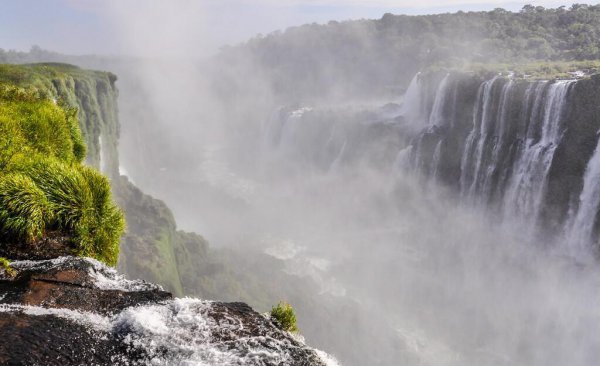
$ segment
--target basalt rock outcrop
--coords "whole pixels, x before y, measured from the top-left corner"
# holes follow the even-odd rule
[[[289,333],[281,330],[269,319],[242,303],[222,303],[191,299],[173,299],[172,295],[158,286],[142,281],[127,281],[115,271],[94,260],[74,257],[62,257],[51,260],[37,261],[16,261],[11,263],[12,274],[0,269],[0,365],[148,365],[198,364],[221,365],[325,365],[320,353],[308,347]]]

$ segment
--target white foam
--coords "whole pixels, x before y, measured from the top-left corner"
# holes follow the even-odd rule
[[[38,268],[47,270],[64,266],[69,266],[71,262],[74,264],[78,261],[83,261],[90,265],[88,269],[88,273],[93,281],[95,286],[103,290],[117,290],[129,292],[134,291],[141,291],[162,290],[161,286],[153,284],[140,280],[129,280],[122,276],[113,268],[109,267],[102,263],[92,258],[80,258],[69,256],[65,256],[49,260],[34,261],[28,260],[11,262],[11,267],[18,271],[31,270]]]
[[[320,350],[316,349],[315,350],[316,354],[318,355],[320,359],[325,365],[326,366],[340,366],[340,363],[332,356]]]
[[[37,316],[50,315],[70,320],[90,327],[97,330],[104,331],[109,331],[112,327],[110,319],[95,313],[78,311],[61,308],[47,308],[36,306],[5,304],[0,304],[0,312],[20,312],[29,315]]]

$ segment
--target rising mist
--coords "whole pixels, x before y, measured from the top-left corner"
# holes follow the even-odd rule
[[[288,31],[288,39],[273,35],[216,53],[204,50],[211,41],[210,29],[203,28],[203,19],[216,16],[194,2],[145,3],[143,7],[113,1],[110,15],[133,59],[118,66],[121,118],[121,169],[131,180],[172,207],[179,226],[205,235],[212,247],[242,253],[232,261],[250,271],[267,271],[260,281],[286,281],[287,276],[304,278],[280,294],[298,308],[301,330],[308,342],[335,355],[345,365],[591,365],[598,359],[599,318],[598,265],[587,250],[575,260],[560,234],[542,228],[542,233],[522,229],[536,224],[527,210],[501,216],[491,203],[467,198],[421,167],[414,155],[420,130],[442,125],[449,118],[444,107],[457,92],[440,101],[435,92],[444,88],[440,76],[423,98],[427,117],[424,122],[416,108],[422,97],[405,91],[431,52],[390,59],[360,24],[328,25],[342,29],[339,49],[328,49],[301,28]],[[280,44],[301,61],[287,69],[267,52],[260,53],[260,43],[287,39],[294,44]],[[486,36],[475,32],[459,37],[461,48],[476,56],[489,51],[481,41]],[[281,264],[269,270],[270,261],[243,264],[247,253],[260,253],[266,258],[274,258]],[[356,47],[370,54],[348,67],[342,52],[356,52]],[[485,77],[470,92],[473,97],[493,86],[493,76]],[[480,112],[472,113],[475,103],[463,108],[468,132]],[[467,143],[474,150],[480,141],[473,135]],[[349,51],[342,48],[344,39],[354,39]],[[384,26],[393,19],[386,15],[380,23]],[[489,113],[501,115],[496,105]],[[435,147],[429,157],[435,161]]]

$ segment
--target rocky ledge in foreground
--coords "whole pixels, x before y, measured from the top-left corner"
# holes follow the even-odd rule
[[[289,333],[281,330],[271,321],[242,303],[224,303],[190,299],[173,299],[170,293],[164,291],[158,286],[141,281],[127,281],[113,270],[94,260],[74,257],[62,257],[56,259],[40,261],[19,261],[10,263],[15,272],[12,276],[0,270],[0,364],[5,365],[181,365],[330,365],[337,364],[323,353],[308,347]]]

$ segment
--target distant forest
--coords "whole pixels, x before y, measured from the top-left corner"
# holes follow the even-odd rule
[[[570,7],[551,9],[526,5],[518,12],[510,12],[500,8],[485,12],[463,12],[418,16],[384,14],[380,20],[332,21],[324,25],[310,24],[271,33],[265,36],[258,36],[239,46],[224,49],[220,56],[226,64],[250,61],[255,66],[261,66],[270,79],[276,91],[298,97],[310,95],[316,91],[335,94],[384,92],[405,87],[412,76],[419,70],[432,65],[453,66],[471,63],[520,63],[536,61],[600,60],[600,5],[575,4]],[[340,90],[334,90],[333,85],[342,86]]]
[[[397,95],[405,89],[413,75],[418,71],[428,67],[468,66],[472,63],[507,64],[585,60],[600,60],[600,5],[575,4],[550,10],[540,6],[525,5],[519,12],[510,12],[500,8],[485,12],[463,12],[417,16],[385,14],[377,20],[331,21],[326,24],[309,24],[254,37],[243,44],[225,47],[214,57],[206,74],[214,78],[215,91],[234,101],[242,95],[254,94],[258,84],[267,86],[282,101],[311,101],[324,98],[346,100],[350,97]],[[118,61],[114,59],[100,63],[92,57],[76,58],[57,54],[35,47],[28,53],[0,50],[0,63],[18,63],[44,61],[65,61],[87,66],[110,66]]]

